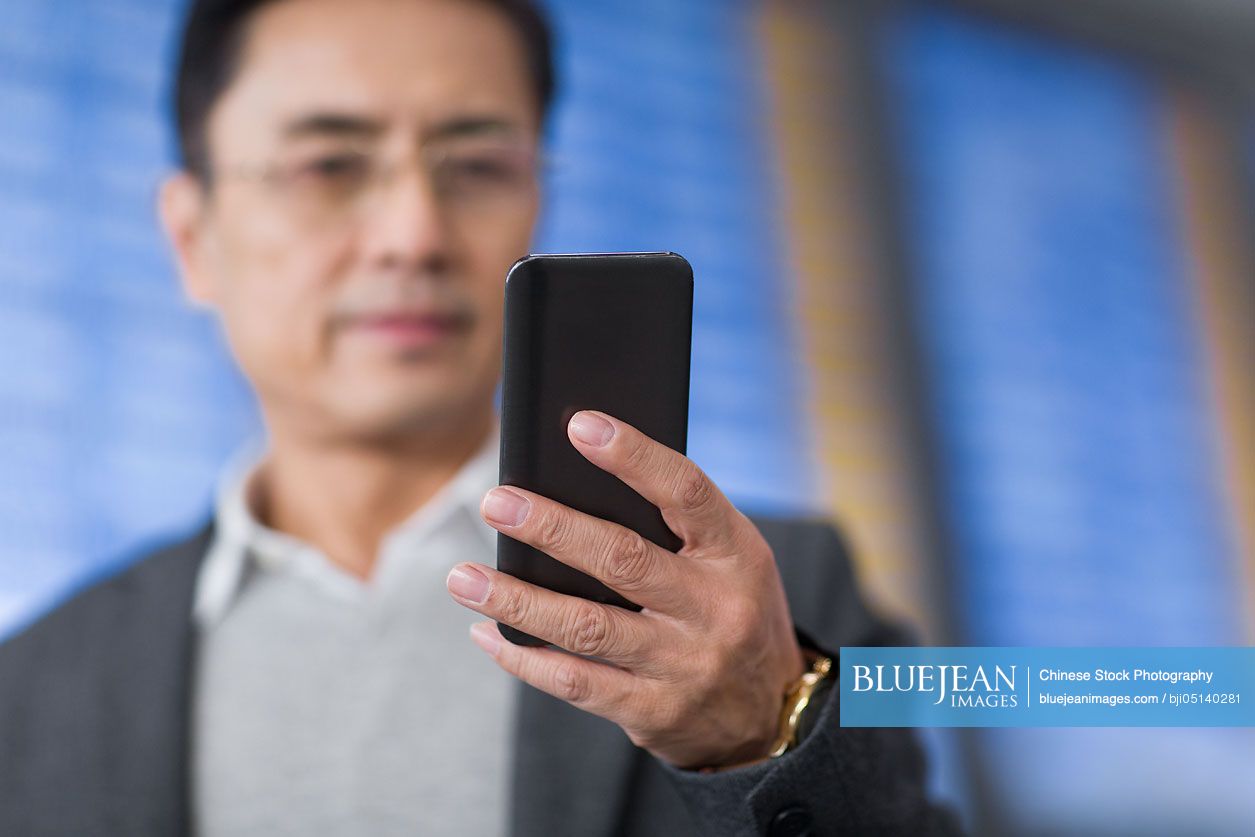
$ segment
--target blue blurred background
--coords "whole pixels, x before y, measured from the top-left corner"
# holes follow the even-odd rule
[[[1248,645],[1255,641],[1255,295],[1252,266],[1255,136],[1250,107],[1255,18],[1236,3],[1012,0],[954,3],[787,0],[550,0],[560,40],[562,91],[552,133],[555,166],[538,251],[675,250],[690,258],[697,278],[690,452],[743,507],[761,511],[835,514],[847,527],[868,592],[886,613],[917,625],[924,642],[980,645]],[[212,321],[183,303],[152,214],[156,184],[173,159],[165,96],[180,0],[5,0],[0,26],[0,632],[12,632],[77,587],[204,518],[222,461],[259,428],[247,388],[233,370]],[[1255,730],[932,730],[932,783],[978,834],[1255,834]]]

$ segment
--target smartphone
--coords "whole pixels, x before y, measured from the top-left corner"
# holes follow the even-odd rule
[[[566,429],[570,419],[578,410],[596,409],[629,423],[653,439],[683,454],[686,448],[692,322],[693,276],[689,262],[675,253],[529,255],[513,265],[505,281],[504,347],[501,416],[500,483],[525,488],[595,517],[621,524],[666,549],[678,550],[682,543],[667,527],[659,510],[615,477],[590,463],[571,445]],[[526,581],[564,594],[638,610],[637,606],[597,580],[524,543],[498,533],[497,569]],[[499,624],[502,635],[515,644],[537,646],[546,643],[510,626]]]

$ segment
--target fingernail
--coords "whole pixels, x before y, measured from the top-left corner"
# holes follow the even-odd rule
[[[479,622],[472,625],[470,629],[471,638],[478,646],[491,656],[496,657],[500,647],[500,641],[494,629],[490,623]]]
[[[505,488],[498,487],[493,489],[487,494],[483,503],[483,513],[491,520],[502,525],[515,526],[521,524],[528,514],[530,507],[530,500],[517,493]]]
[[[486,600],[489,586],[489,579],[481,572],[471,565],[463,564],[455,567],[451,570],[447,578],[447,586],[451,593],[461,598],[480,605]]]
[[[605,419],[594,413],[586,411],[582,411],[575,414],[570,423],[571,432],[580,441],[590,446],[601,447],[609,443],[613,437],[615,430],[613,425]]]

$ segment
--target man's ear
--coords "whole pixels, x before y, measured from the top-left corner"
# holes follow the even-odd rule
[[[158,198],[158,212],[162,226],[171,245],[179,270],[182,287],[187,298],[197,305],[212,306],[217,302],[217,290],[208,259],[208,246],[205,216],[208,198],[203,184],[187,171],[179,171],[166,177],[161,185]]]

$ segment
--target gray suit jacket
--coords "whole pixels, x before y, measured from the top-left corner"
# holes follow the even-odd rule
[[[191,607],[197,571],[212,536],[208,526],[192,538],[145,557],[113,577],[88,588],[0,646],[0,835],[174,835],[187,833],[189,822],[189,712],[194,641]],[[926,799],[922,753],[907,730],[841,729],[835,693],[823,708],[815,731],[795,750],[768,764],[708,775],[674,769],[633,746],[617,726],[520,684],[511,817],[515,837],[672,835],[949,834],[959,831],[952,814]],[[825,523],[755,520],[776,553],[796,624],[822,647],[902,643],[903,636],[874,618],[858,595],[848,558],[835,531]]]

